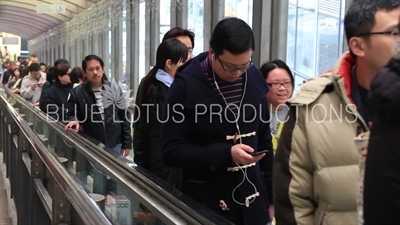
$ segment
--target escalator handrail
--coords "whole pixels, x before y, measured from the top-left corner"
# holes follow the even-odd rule
[[[98,207],[94,200],[89,196],[81,186],[77,184],[68,172],[53,154],[51,154],[43,143],[30,127],[28,123],[24,120],[9,102],[2,96],[0,96],[2,101],[5,105],[16,124],[32,146],[32,150],[34,150],[47,168],[54,179],[66,196],[84,223],[90,225],[96,224],[97,225],[111,225],[111,223]]]
[[[92,158],[92,160],[97,162],[104,168],[109,167],[102,165],[103,163],[114,166],[117,165],[116,170],[121,174],[131,177],[132,180],[139,180],[134,182],[145,190],[155,195],[159,195],[158,200],[170,206],[170,209],[175,211],[177,209],[186,215],[184,215],[177,213],[187,219],[196,221],[200,224],[215,224],[207,218],[199,214],[195,210],[176,198],[170,193],[161,188],[148,178],[134,169],[133,170],[130,161],[123,157],[109,157],[110,152],[100,147],[92,142],[88,142],[84,137],[74,132],[64,132],[64,124],[57,122],[52,118],[40,110],[35,108],[20,96],[10,92],[7,90],[6,92],[10,94],[13,98],[25,107],[32,111],[38,118],[44,121],[54,120],[52,122],[47,124],[57,131],[64,139],[68,140],[75,145],[80,146],[77,150],[83,154]],[[225,224],[232,224],[227,221]],[[87,147],[86,150],[83,146]],[[105,152],[109,153],[104,154]],[[177,208],[173,209],[173,207]]]

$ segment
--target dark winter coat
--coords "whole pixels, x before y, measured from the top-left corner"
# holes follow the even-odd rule
[[[188,62],[179,69],[168,94],[165,115],[168,121],[161,125],[161,145],[163,161],[168,167],[182,168],[182,177],[181,186],[182,192],[236,224],[255,225],[266,225],[270,220],[268,209],[268,204],[272,204],[272,171],[273,155],[269,122],[269,115],[266,98],[267,86],[259,70],[254,66],[247,69],[247,87],[243,87],[243,105],[247,104],[246,108],[241,107],[238,123],[239,131],[236,126],[234,115],[229,112],[217,115],[218,109],[215,105],[220,105],[223,109],[227,107],[223,99],[209,82],[208,77],[209,71],[205,71],[201,65],[209,53],[203,53]],[[230,172],[227,168],[238,166],[233,162],[231,154],[232,140],[227,140],[227,136],[233,135],[237,132],[243,134],[256,133],[256,135],[242,138],[243,144],[249,145],[256,151],[269,150],[262,160],[252,167],[247,168],[248,179],[254,184],[260,194],[249,207],[242,206],[234,202],[231,194],[238,185],[233,197],[243,204],[246,197],[255,193],[254,187],[246,180],[240,185],[244,177],[242,171]],[[221,206],[222,199],[230,210],[223,210]],[[214,110],[214,114],[210,114],[210,110]]]
[[[374,117],[370,137],[366,162],[364,186],[364,224],[368,225],[383,224],[381,225],[398,224],[400,220],[400,127],[400,41],[396,46],[394,52],[393,59],[383,68],[372,82],[370,92],[370,104],[374,112]]]

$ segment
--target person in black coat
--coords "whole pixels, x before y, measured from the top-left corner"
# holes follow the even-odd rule
[[[237,225],[265,225],[270,223],[273,217],[272,194],[272,175],[273,153],[269,123],[269,113],[266,97],[268,87],[259,70],[252,64],[251,59],[254,48],[254,41],[253,32],[246,22],[237,18],[227,18],[222,20],[216,25],[211,38],[209,51],[201,54],[189,61],[179,68],[166,100],[167,106],[164,112],[161,127],[161,145],[163,162],[169,167],[182,168],[181,191],[203,205]],[[250,153],[262,152],[268,151],[254,156]]]
[[[165,181],[167,181],[169,176],[169,169],[162,163],[161,158],[160,137],[161,113],[165,103],[169,88],[173,82],[176,71],[188,58],[188,50],[186,46],[177,39],[167,39],[160,44],[157,50],[156,60],[156,64],[143,80],[140,87],[139,87],[134,115],[134,136],[133,140],[135,156],[135,163],[149,171]]]
[[[106,80],[106,76],[104,72],[104,61],[99,57],[95,55],[87,55],[82,62],[82,69],[86,76],[87,80],[77,87],[72,89],[68,101],[68,107],[66,119],[68,122],[64,129],[78,132],[82,125],[84,133],[102,143],[107,147],[112,149],[116,153],[128,156],[132,147],[132,140],[130,122],[130,115],[128,115],[127,107],[123,93],[120,87],[114,82],[110,82]]]
[[[364,186],[364,225],[385,225],[398,224],[400,220],[400,122],[400,40],[395,46],[393,50],[393,57],[387,65],[379,73],[371,83],[370,97],[369,101],[374,113],[374,117],[370,137],[366,162]]]
[[[69,62],[65,59],[59,59],[55,61],[54,66],[55,67],[48,67],[46,73],[46,81],[43,85],[42,88],[42,96],[44,92],[48,90],[55,81],[56,78],[54,74],[54,68],[58,66],[60,64],[69,64]],[[41,70],[42,68],[42,64],[40,64],[41,66]],[[42,72],[44,73],[43,70]]]
[[[72,86],[69,75],[71,71],[70,65],[66,63],[62,63],[53,68],[53,74],[55,81],[44,93],[42,90],[39,106],[41,110],[49,116],[56,120],[61,121],[65,121],[66,113],[68,106],[67,102]]]

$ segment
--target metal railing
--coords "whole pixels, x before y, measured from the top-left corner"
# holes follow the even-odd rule
[[[13,106],[7,100],[3,94],[0,98],[0,112],[1,116],[0,121],[0,150],[3,156],[3,162],[6,166],[6,170],[4,175],[10,186],[9,198],[12,199],[16,209],[17,219],[17,224],[86,224],[97,225],[99,224],[108,225],[112,224],[103,213],[95,202],[88,194],[83,187],[76,183],[56,156],[51,153],[40,138],[33,131],[30,126]],[[75,218],[73,215],[79,215]]]
[[[139,213],[142,217],[150,214],[157,219],[143,224],[231,224],[231,223],[207,209],[138,166],[124,157],[98,145],[95,140],[88,141],[87,137],[74,133],[64,131],[64,125],[54,121],[45,114],[24,100],[19,96],[7,91],[8,101],[12,103],[13,107],[18,109],[20,114],[27,122],[30,127],[46,144],[50,150],[47,150],[57,157],[63,157],[67,159],[66,168],[70,173],[74,170],[73,178],[85,188],[87,169],[88,164],[96,168],[95,170],[99,172],[102,178],[92,173],[93,181],[93,191],[87,190],[85,191],[99,193],[105,196],[109,194],[105,188],[110,178],[117,183],[117,189],[123,189],[123,194],[127,196],[132,204],[131,211],[132,217]],[[138,208],[144,209],[144,215],[140,214]],[[137,222],[129,224],[141,224]],[[109,213],[106,217],[110,218]]]

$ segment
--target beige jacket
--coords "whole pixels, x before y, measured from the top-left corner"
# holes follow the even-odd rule
[[[342,225],[358,225],[357,200],[360,173],[359,166],[361,155],[355,146],[354,139],[360,133],[369,129],[361,117],[351,99],[351,69],[354,63],[350,53],[345,53],[332,71],[305,83],[297,94],[290,101],[292,107],[289,113],[289,120],[285,124],[280,139],[274,165],[274,202],[277,224],[319,225],[323,224]]]

